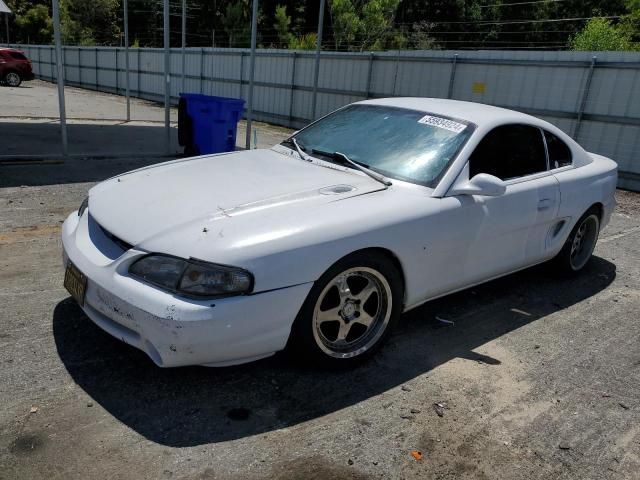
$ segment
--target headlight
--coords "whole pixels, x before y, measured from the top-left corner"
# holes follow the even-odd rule
[[[239,295],[249,293],[253,287],[253,277],[250,272],[239,268],[205,262],[194,259],[187,260],[163,254],[151,254],[141,258],[132,264],[129,269],[130,274],[162,289],[191,296],[206,297],[215,297]]]
[[[82,217],[83,214],[88,207],[89,197],[87,196],[83,201],[78,210],[78,216],[81,217]]]

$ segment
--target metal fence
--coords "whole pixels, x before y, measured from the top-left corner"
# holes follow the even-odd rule
[[[633,52],[591,52],[451,51],[349,53],[327,52],[321,54],[317,105],[313,105],[315,53],[311,52],[259,49],[256,54],[253,106],[253,118],[298,129],[312,119],[314,109],[318,117],[348,103],[362,99],[391,96],[416,96],[460,99],[498,105],[536,115],[553,123],[574,137],[587,149],[614,158],[620,166],[620,186],[640,191],[640,54]],[[187,48],[184,52],[184,70],[181,49],[171,49],[171,100],[175,103],[181,91],[247,98],[249,89],[250,50],[239,49]],[[124,95],[125,87],[125,52],[123,48],[93,47],[65,47],[63,51],[65,76],[67,84]],[[164,62],[162,49],[129,49],[131,95],[158,102],[164,99]],[[36,75],[47,80],[56,80],[54,46],[23,46],[33,62]]]

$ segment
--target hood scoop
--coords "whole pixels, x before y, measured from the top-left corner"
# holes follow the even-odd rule
[[[319,193],[326,195],[335,195],[347,193],[357,190],[357,188],[351,185],[341,184],[340,185],[336,185],[325,187],[319,190]]]

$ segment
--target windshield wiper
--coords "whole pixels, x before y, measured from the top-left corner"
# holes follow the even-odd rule
[[[306,161],[311,162],[312,160],[303,150],[302,148],[294,137],[291,137],[282,142],[284,144],[289,143],[293,145],[302,159]]]
[[[387,179],[383,176],[372,170],[366,165],[355,161],[351,159],[345,154],[337,151],[332,153],[326,152],[320,150],[312,149],[312,153],[316,153],[330,158],[336,159],[341,159],[355,168],[359,170],[380,183],[381,183],[387,187],[391,186],[392,182]]]

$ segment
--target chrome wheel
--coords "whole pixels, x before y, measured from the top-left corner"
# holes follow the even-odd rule
[[[354,267],[346,270],[335,277],[327,284],[319,296],[313,312],[313,335],[316,343],[323,352],[334,358],[348,358],[361,355],[375,345],[387,328],[392,313],[392,295],[389,283],[381,273],[374,269],[366,267]]]
[[[596,214],[592,214],[583,219],[575,233],[571,245],[569,259],[571,267],[575,272],[584,267],[591,256],[596,244],[599,232],[599,219]]]
[[[19,86],[21,82],[21,78],[18,74],[14,72],[9,72],[5,77],[5,81],[9,87],[17,87]]]

